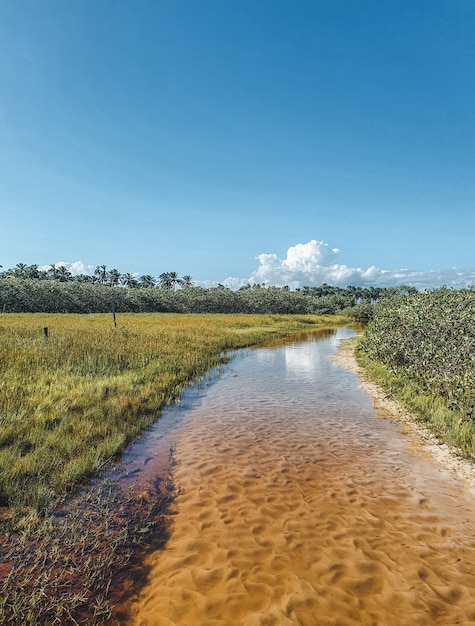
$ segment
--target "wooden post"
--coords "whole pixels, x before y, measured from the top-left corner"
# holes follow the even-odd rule
[[[117,327],[116,316],[115,307],[115,303],[112,303],[112,313],[113,315],[114,327]]]
[[[49,333],[48,327],[44,327],[43,329],[44,339],[46,341],[48,341]]]

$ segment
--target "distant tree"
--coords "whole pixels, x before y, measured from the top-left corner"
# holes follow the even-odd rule
[[[181,284],[181,280],[177,272],[168,272],[171,285],[174,291],[176,288],[176,286]]]
[[[82,283],[87,283],[92,284],[96,282],[97,282],[96,278],[93,276],[85,274],[80,274],[73,276],[72,280],[75,282]]]
[[[26,264],[22,263],[17,263],[17,265],[9,272],[16,278],[27,278],[28,276],[28,267]]]
[[[60,265],[56,270],[56,279],[60,281],[61,282],[66,282],[70,280],[72,276],[72,274],[64,265]]]
[[[121,274],[116,268],[112,269],[108,272],[108,281],[111,286],[117,286],[119,283],[121,279]]]
[[[181,278],[181,285],[184,287],[193,287],[194,285],[192,278],[190,275],[186,275]]]
[[[128,273],[121,275],[121,283],[125,286],[131,288],[137,287],[138,286],[138,282],[135,278],[133,274],[129,273]]]
[[[47,271],[47,277],[50,279],[56,280],[58,277],[58,268],[57,268],[55,263],[54,263],[50,265],[48,270]]]
[[[316,288],[316,294],[320,297],[324,297],[328,296],[333,295],[337,292],[338,288],[332,286],[325,283],[323,283],[320,287]]]
[[[159,277],[159,286],[165,289],[171,289],[173,285],[173,283],[171,277],[170,272],[163,272]]]
[[[140,278],[139,286],[145,288],[150,288],[154,287],[156,282],[154,277],[150,275],[141,275]]]
[[[38,264],[31,264],[33,265],[29,265],[26,269],[26,274],[28,278],[33,279],[40,279],[44,273],[39,270],[39,268]]]
[[[94,274],[97,278],[99,283],[104,284],[106,284],[108,280],[108,273],[106,265],[100,265],[102,266],[97,266],[94,271]]]

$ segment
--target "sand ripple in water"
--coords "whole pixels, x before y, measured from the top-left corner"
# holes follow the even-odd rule
[[[425,458],[411,453],[398,425],[376,418],[370,399],[359,389],[356,377],[332,364],[327,356],[335,347],[334,338],[318,343],[256,353],[235,365],[235,370],[211,388],[199,406],[193,409],[176,443],[175,481],[179,489],[170,542],[164,551],[155,553],[149,581],[133,608],[135,623],[142,626],[304,625],[311,626],[372,624],[377,625],[442,625],[475,623],[475,511],[472,500]],[[294,365],[308,360],[305,377]],[[309,350],[319,350],[310,360]],[[307,398],[304,390],[313,386]]]

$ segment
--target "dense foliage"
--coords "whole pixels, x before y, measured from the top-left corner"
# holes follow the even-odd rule
[[[394,374],[398,379],[409,382],[415,386],[416,393],[441,400],[451,413],[463,435],[458,443],[468,452],[475,453],[475,289],[454,290],[445,288],[413,294],[406,297],[398,296],[383,299],[375,308],[374,316],[367,329],[360,347],[361,351],[371,359],[383,364],[388,372]]]
[[[0,279],[0,312],[87,313],[123,312],[216,313],[281,314],[344,314],[364,321],[371,317],[373,303],[395,290],[381,288],[333,287],[325,284],[318,287],[305,287],[299,290],[292,291],[285,287],[267,287],[259,285],[247,286],[235,291],[223,286],[204,288],[183,283],[178,290],[174,285],[150,286],[137,285],[131,287],[69,280],[26,278],[7,276]]]

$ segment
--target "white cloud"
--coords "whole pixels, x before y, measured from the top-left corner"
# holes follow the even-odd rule
[[[306,243],[299,243],[289,248],[285,259],[281,259],[275,254],[263,253],[258,256],[259,266],[248,279],[228,278],[222,283],[234,290],[246,284],[264,283],[268,286],[282,286],[287,285],[292,289],[305,286],[318,286],[325,283],[335,286],[345,287],[349,285],[358,286],[376,286],[385,287],[401,285],[411,285],[418,289],[433,288],[443,285],[456,288],[460,288],[475,284],[475,270],[454,268],[443,270],[420,271],[404,269],[388,270],[372,266],[366,269],[351,267],[337,263],[338,250],[321,241],[313,240]]]
[[[59,261],[54,264],[56,268],[63,266],[70,271],[73,276],[81,274],[93,275],[95,266],[91,265],[87,265],[82,261],[69,262]],[[51,265],[47,265],[43,266],[40,266],[40,270],[46,271],[51,268]]]
[[[454,267],[449,269],[420,271],[404,269],[398,270],[382,270],[381,277],[378,281],[378,286],[385,286],[410,285],[415,287],[420,290],[439,287],[443,285],[457,289],[463,288],[468,286],[475,285],[475,270],[468,268],[458,268]]]
[[[257,268],[248,278],[230,277],[221,283],[234,291],[247,284],[264,283],[268,286],[288,286],[292,289],[305,286],[319,286],[324,283],[334,286],[346,287],[350,285],[367,287],[374,286],[385,287],[403,285],[413,286],[420,290],[439,287],[443,285],[457,289],[475,284],[475,269],[456,268],[421,271],[405,269],[382,269],[373,265],[365,269],[352,267],[336,262],[340,249],[331,247],[323,241],[312,240],[306,243],[299,243],[288,248],[285,260],[272,253],[264,253],[255,258],[259,263]],[[74,275],[82,274],[93,275],[95,266],[86,264],[82,261],[68,262],[56,262],[56,267],[63,265]],[[197,281],[203,288],[217,286],[216,281]],[[48,270],[51,266],[41,266],[40,269]]]

